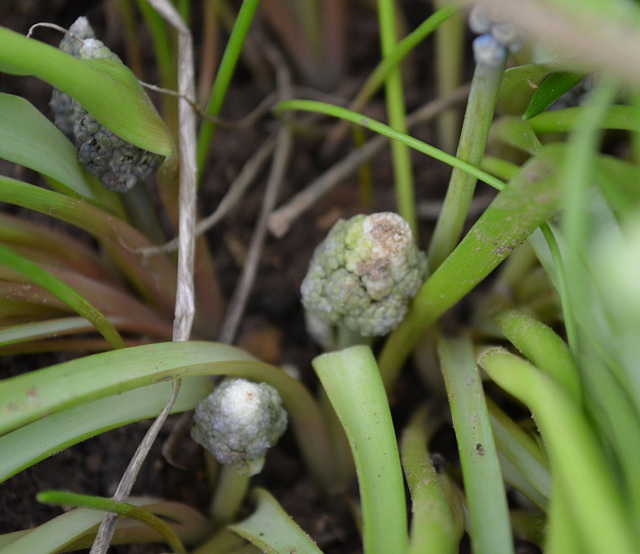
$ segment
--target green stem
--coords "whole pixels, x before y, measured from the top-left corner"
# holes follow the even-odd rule
[[[313,366],[346,432],[352,451],[358,476],[362,506],[363,520],[364,548],[368,554],[406,553],[408,540],[404,488],[397,444],[387,398],[373,354],[367,346],[356,346],[342,351],[325,354],[314,359]]]
[[[219,471],[215,491],[211,503],[209,511],[211,518],[216,529],[223,527],[234,520],[246,496],[249,487],[250,477],[239,474],[227,466],[222,466]]]
[[[460,85],[462,77],[464,34],[466,18],[462,14],[454,16],[445,24],[439,27],[435,36],[436,42],[436,65],[438,96],[443,99]],[[438,142],[442,149],[450,153],[455,152],[460,122],[460,116],[456,109],[451,108],[441,113],[437,120]],[[459,7],[449,4],[447,0],[436,0],[435,5],[440,8],[437,13],[447,10],[454,10],[451,14],[457,14]]]
[[[477,63],[473,78],[456,157],[474,166],[480,166],[485,150],[497,99],[499,86],[504,72],[504,64],[495,66],[483,63]],[[438,268],[449,254],[453,251],[463,229],[476,184],[476,178],[455,168],[453,168],[445,200],[429,247],[429,261],[431,272]]]
[[[396,197],[399,214],[410,224],[414,237],[418,238],[417,220],[415,206],[414,184],[413,173],[409,149],[401,143],[395,141],[391,144],[393,163]],[[397,66],[387,74],[385,85],[387,109],[390,126],[395,129],[406,134],[407,130],[406,114],[400,68]],[[378,14],[382,55],[383,59],[392,52],[397,43],[395,9],[395,4],[393,0],[378,0]]]
[[[259,4],[259,0],[244,0],[239,11],[237,18],[222,58],[218,72],[206,108],[206,114],[213,116],[218,116],[222,107],[227,91],[247,34]],[[200,128],[197,146],[197,163],[199,176],[201,176],[215,128],[214,122],[204,120]]]

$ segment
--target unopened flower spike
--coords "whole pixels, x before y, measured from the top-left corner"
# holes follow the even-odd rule
[[[343,327],[363,337],[382,336],[397,327],[404,317],[410,300],[417,292],[426,276],[427,270],[426,255],[415,245],[409,224],[399,215],[389,212],[367,215],[357,215],[348,220],[339,220],[330,231],[325,239],[315,250],[307,273],[301,285],[302,302],[304,306],[308,330],[315,340],[328,350],[335,347],[334,331],[335,327]]]
[[[55,125],[67,136],[71,138],[73,136],[74,118],[74,102],[72,98],[65,93],[57,89],[53,89],[52,96],[49,104],[53,114]],[[86,17],[81,16],[73,23],[69,29],[69,34],[65,35],[59,44],[59,49],[75,57],[79,57],[83,41],[88,38],[94,38],[95,34]]]
[[[522,39],[518,27],[511,22],[505,21],[496,16],[490,11],[481,6],[475,6],[470,12],[468,18],[468,23],[471,30],[480,35],[490,35],[510,52],[515,52],[522,47]]]
[[[76,101],[59,91],[54,90],[50,104],[54,113],[55,124],[65,133],[73,135],[78,152],[78,159],[87,171],[101,180],[105,188],[118,192],[124,192],[132,188],[137,182],[146,179],[158,166],[161,159],[159,155],[139,148],[119,137],[100,123]],[[72,35],[63,37],[59,47],[75,57],[83,59],[100,58],[120,61],[119,57],[100,41],[93,38],[94,34],[86,18],[81,17],[70,28]],[[77,38],[84,39],[80,43]]]
[[[211,394],[197,405],[194,416],[194,426],[191,432],[192,438],[210,452],[218,462],[243,475],[250,476],[259,473],[264,465],[266,453],[279,439],[285,431],[287,423],[287,414],[282,405],[281,397],[275,388],[265,383],[257,383],[239,378],[227,378],[221,382]]]

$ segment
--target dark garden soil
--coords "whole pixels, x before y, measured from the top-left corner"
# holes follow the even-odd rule
[[[295,365],[306,382],[315,386],[310,362],[320,351],[305,334],[298,290],[313,249],[336,219],[364,211],[394,210],[392,174],[388,153],[383,153],[373,162],[374,205],[363,205],[355,176],[346,180],[295,223],[290,233],[278,240],[269,236],[237,342],[268,362]],[[149,423],[143,422],[100,435],[51,457],[0,485],[0,534],[39,525],[61,512],[41,505],[33,498],[39,490],[58,488],[94,495],[111,495]],[[360,552],[360,542],[350,516],[333,512],[321,499],[298,459],[295,441],[288,433],[270,454],[264,471],[253,483],[266,487],[327,553],[342,554]],[[147,461],[133,492],[137,495],[150,495],[185,502],[206,512],[208,493],[201,450],[185,436],[179,447],[179,459],[188,469],[173,468],[163,457],[159,448],[177,419],[171,419]],[[65,0],[3,0],[0,4],[0,24],[23,34],[36,22],[47,21],[67,27],[80,15],[87,15],[99,35],[110,48],[126,59],[120,31],[105,7],[116,2],[76,2]],[[277,127],[269,114],[247,129],[218,129],[199,198],[199,210],[204,216],[214,210],[227,187],[254,151]],[[266,177],[262,176],[241,204],[208,237],[224,298],[231,297],[261,204]],[[376,14],[359,2],[350,2],[348,72],[335,95],[361,84],[379,59]],[[296,136],[293,156],[279,197],[283,203],[353,147],[346,141],[333,157],[322,159],[319,154],[320,136]],[[260,81],[243,65],[235,75],[223,113],[225,119],[235,121],[250,112],[274,86],[270,81]],[[432,42],[421,45],[406,66],[406,94],[410,111],[433,98]],[[448,169],[424,156],[414,156],[417,194],[421,201],[439,199],[446,184]],[[0,91],[23,95],[48,115],[49,87],[35,79],[0,76]],[[402,424],[413,405],[429,393],[410,370],[405,372],[396,391],[395,417]],[[13,356],[0,360],[0,378],[4,378],[74,357],[74,353],[61,355]],[[431,8],[425,0],[405,0],[406,27],[412,29],[429,15]],[[28,171],[3,164],[0,169],[4,174],[31,181],[37,178]],[[117,547],[118,552],[161,552],[161,546]],[[455,447],[449,435],[442,436],[442,450],[446,457],[455,457]],[[44,28],[35,37],[56,45],[59,34]],[[415,132],[422,139],[434,144],[433,128],[428,125]],[[370,113],[380,119],[384,107],[380,97],[371,104]],[[140,38],[144,52],[152,53],[149,37],[141,25]],[[423,221],[421,243],[426,244],[431,222]],[[199,13],[201,2],[193,2],[193,13]],[[144,80],[155,82],[150,69]],[[262,38],[271,36],[262,24]]]

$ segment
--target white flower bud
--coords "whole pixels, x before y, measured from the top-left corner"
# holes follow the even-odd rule
[[[191,432],[192,438],[213,454],[219,463],[229,466],[238,473],[249,476],[259,473],[263,467],[267,450],[276,443],[285,431],[287,423],[287,414],[282,406],[281,397],[275,388],[264,383],[257,383],[243,379],[227,378],[220,383],[213,393],[199,403],[194,414],[194,426]]]

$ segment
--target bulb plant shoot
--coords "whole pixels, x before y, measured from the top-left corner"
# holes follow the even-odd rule
[[[640,131],[640,7],[634,2],[475,0],[462,6],[446,0],[419,3],[379,0],[373,5],[314,0],[225,2],[101,1],[74,21],[30,21],[24,30],[0,27],[0,352],[0,494],[14,527],[0,528],[0,553],[106,552],[110,545],[160,543],[165,551],[222,554],[265,552],[400,554],[555,552],[636,554],[640,540],[640,387],[639,373]],[[85,440],[119,429],[127,434],[149,419],[136,451],[114,461],[122,449],[86,442],[91,459],[105,460],[64,490],[49,487],[15,504],[18,482],[45,482],[40,474]],[[46,520],[19,511],[38,502],[57,510]]]

